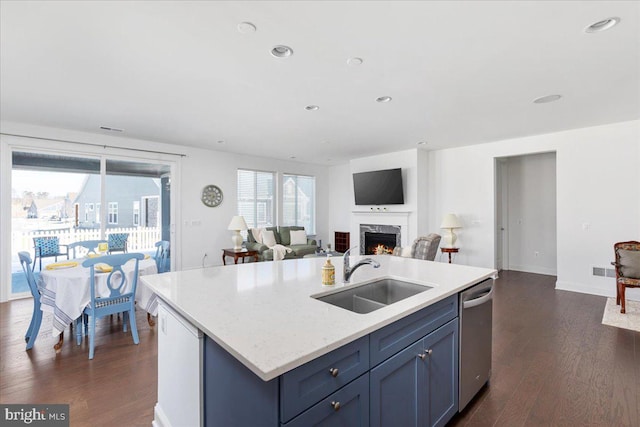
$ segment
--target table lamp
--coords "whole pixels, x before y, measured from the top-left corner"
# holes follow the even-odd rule
[[[233,249],[238,250],[242,249],[242,245],[243,239],[240,233],[240,231],[249,229],[244,218],[241,216],[234,216],[229,224],[228,229],[234,231],[234,233],[232,236],[232,241],[234,245]]]
[[[450,248],[454,248],[457,237],[453,230],[455,229],[462,228],[462,226],[459,220],[455,214],[449,213],[444,216],[441,226],[441,229],[445,229],[449,230],[449,233],[443,237],[442,243],[442,247]]]

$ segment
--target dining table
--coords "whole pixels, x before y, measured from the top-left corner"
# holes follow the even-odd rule
[[[91,299],[90,282],[91,284],[90,269],[81,265],[88,258],[79,258],[51,265],[41,271],[38,280],[38,286],[41,293],[41,311],[53,313],[52,336],[59,336],[59,341],[54,347],[57,352],[62,346],[64,331],[68,325],[81,316]],[[158,306],[157,296],[140,280],[138,280],[136,290],[136,306],[147,312],[148,320],[151,327],[155,324],[151,318],[157,314]],[[109,290],[107,283],[108,272],[100,272],[97,268],[95,274],[96,296],[109,296]],[[156,261],[151,256],[139,261],[138,276],[148,275],[157,273]],[[127,282],[125,286],[130,286],[136,263],[132,260],[123,265],[123,271],[127,277]]]

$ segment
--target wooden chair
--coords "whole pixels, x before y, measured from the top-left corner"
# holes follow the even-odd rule
[[[40,272],[42,269],[42,258],[50,257],[54,257],[57,263],[57,256],[65,256],[69,259],[68,247],[64,253],[61,251],[61,247],[67,247],[66,245],[60,245],[58,236],[42,236],[42,237],[33,237],[34,247],[34,262],[32,268],[32,272],[35,268],[35,260],[39,258],[39,264]]]
[[[72,243],[68,245],[68,251],[73,251],[73,258],[76,258],[76,249],[81,247],[87,250],[87,254],[92,254],[90,253],[96,254],[98,253],[97,249],[101,243],[108,244],[108,240],[88,240],[84,241],[80,241]]]
[[[625,302],[625,288],[640,288],[640,242],[636,241],[628,241],[626,242],[619,242],[614,244],[615,261],[611,264],[615,266],[616,276],[616,304],[621,306],[621,313],[626,313]]]
[[[90,283],[91,299],[89,305],[82,311],[89,326],[89,359],[93,359],[95,346],[95,332],[97,319],[111,314],[124,313],[124,327],[126,332],[126,322],[129,321],[134,344],[139,343],[135,314],[135,298],[139,269],[139,261],[144,259],[144,255],[140,253],[109,255],[87,259],[82,263],[83,267],[90,268]],[[110,293],[108,297],[102,297],[96,295],[96,267],[99,263],[106,264],[112,268],[107,277],[106,284]],[[127,277],[121,266],[133,259],[135,263],[133,274]]]

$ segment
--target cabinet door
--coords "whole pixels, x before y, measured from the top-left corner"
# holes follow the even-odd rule
[[[420,340],[376,367],[370,373],[370,423],[371,427],[386,426],[392,427],[401,426],[405,427],[416,426],[426,425],[428,404],[427,397],[427,387],[425,387],[426,361],[420,358],[423,353],[423,341]]]
[[[456,414],[458,407],[458,319],[456,318],[427,336],[423,339],[424,348],[428,356],[426,366],[426,378],[428,390],[428,426],[443,426]]]
[[[282,424],[283,427],[340,426],[359,427],[365,427],[369,426],[369,374],[363,375],[321,401],[286,424]]]

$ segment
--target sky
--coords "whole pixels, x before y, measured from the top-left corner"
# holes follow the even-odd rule
[[[12,194],[16,193],[20,196],[24,191],[41,192],[48,192],[50,196],[64,196],[68,193],[73,192],[79,192],[81,186],[87,174],[75,173],[47,172],[20,170],[13,170],[11,186],[12,188]]]

